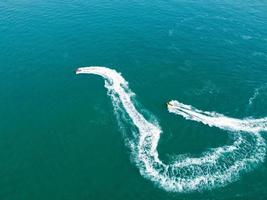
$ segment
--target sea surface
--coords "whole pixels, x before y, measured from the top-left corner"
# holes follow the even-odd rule
[[[78,67],[93,66],[103,66],[118,71],[128,83],[140,110],[148,120],[155,122],[162,130],[157,148],[160,159],[167,163],[173,161],[178,157],[202,157],[202,153],[227,145],[231,145],[236,135],[243,134],[206,125],[169,112],[165,104],[172,99],[205,111],[216,112],[232,118],[241,119],[247,118],[254,119],[267,117],[267,2],[262,0],[234,1],[201,0],[197,1],[187,0],[97,0],[0,0],[0,200],[107,200],[242,200],[267,200],[267,162],[265,152],[262,161],[243,166],[243,170],[231,181],[223,185],[183,191],[172,191],[160,186],[159,182],[150,179],[136,162],[133,151],[127,141],[133,130],[130,117],[122,112],[124,122],[120,121],[117,111],[107,92],[102,77],[90,75],[76,75],[75,71]],[[246,152],[253,152],[257,148],[253,144],[254,133],[249,133],[245,147]],[[267,132],[258,133],[265,143]],[[226,159],[237,159],[226,155]]]

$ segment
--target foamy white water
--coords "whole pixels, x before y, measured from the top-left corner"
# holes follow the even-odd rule
[[[203,153],[202,156],[194,158],[181,156],[169,163],[165,163],[159,159],[157,148],[161,133],[161,129],[157,122],[146,119],[137,109],[133,102],[134,94],[129,88],[127,82],[122,75],[114,70],[104,67],[97,67],[86,67],[80,68],[75,72],[78,74],[93,74],[101,76],[105,79],[105,85],[112,100],[115,112],[118,116],[122,112],[128,116],[127,122],[131,125],[137,136],[133,139],[129,139],[134,161],[139,169],[142,176],[152,181],[158,186],[166,191],[177,192],[188,192],[198,190],[212,189],[218,187],[223,186],[234,181],[238,180],[242,172],[248,171],[252,169],[260,163],[264,161],[266,150],[265,142],[260,133],[267,130],[266,122],[267,118],[257,119],[238,119],[230,118],[214,112],[207,112],[196,109],[191,106],[180,103],[177,101],[171,101],[168,107],[169,112],[183,116],[186,120],[191,120],[232,132],[234,132],[234,140],[232,144],[213,149]]]

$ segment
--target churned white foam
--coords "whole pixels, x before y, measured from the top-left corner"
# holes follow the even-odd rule
[[[170,101],[168,108],[169,112],[182,116],[186,119],[200,122],[207,125],[217,127],[229,131],[234,132],[234,140],[232,144],[216,148],[203,153],[199,158],[179,156],[170,163],[165,163],[159,159],[157,148],[161,133],[161,129],[157,122],[146,119],[137,109],[134,102],[134,93],[129,89],[127,81],[122,76],[122,75],[114,70],[104,67],[95,67],[86,67],[80,68],[75,72],[78,74],[93,74],[101,76],[105,79],[105,85],[112,100],[115,112],[117,116],[122,115],[126,116],[128,120],[125,120],[132,126],[136,136],[133,141],[129,140],[131,150],[134,161],[139,169],[142,176],[152,181],[158,186],[166,191],[177,192],[187,192],[211,189],[228,184],[238,179],[241,173],[252,169],[264,160],[266,149],[265,142],[259,132],[267,130],[266,123],[267,119],[238,119],[230,118],[214,112],[207,112],[196,109],[191,106],[180,103],[177,101]],[[119,123],[124,123],[120,120]]]

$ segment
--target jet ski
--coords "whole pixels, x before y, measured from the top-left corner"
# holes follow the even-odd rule
[[[76,75],[77,74],[82,71],[81,70],[79,67],[76,71]]]
[[[174,105],[170,102],[167,102],[167,107],[172,106]]]

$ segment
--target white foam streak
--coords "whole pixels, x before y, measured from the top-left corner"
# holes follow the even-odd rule
[[[119,114],[118,110],[123,111],[127,115],[130,120],[130,124],[137,129],[137,136],[136,141],[131,141],[131,148],[134,160],[142,175],[167,191],[178,192],[187,192],[196,190],[211,189],[237,180],[241,172],[249,170],[259,163],[263,162],[265,154],[265,142],[258,131],[266,131],[266,118],[257,120],[251,119],[246,119],[242,120],[231,118],[215,113],[201,111],[176,101],[171,102],[173,106],[169,106],[169,111],[182,116],[187,119],[192,120],[230,131],[241,131],[254,133],[249,134],[238,132],[235,135],[233,144],[217,148],[206,152],[200,157],[195,158],[187,157],[178,157],[170,163],[165,163],[160,160],[158,155],[157,148],[161,133],[161,129],[157,123],[148,120],[138,111],[133,102],[133,94],[129,89],[127,81],[116,71],[108,68],[95,66],[97,67],[88,67],[80,68],[75,72],[78,74],[95,74],[101,76],[105,79],[105,85],[111,98],[117,115]]]
[[[249,98],[249,106],[252,106],[254,102],[258,97],[259,96],[261,91],[265,90],[267,86],[267,84],[266,84],[262,85],[262,86],[255,89],[254,92],[253,96]]]

